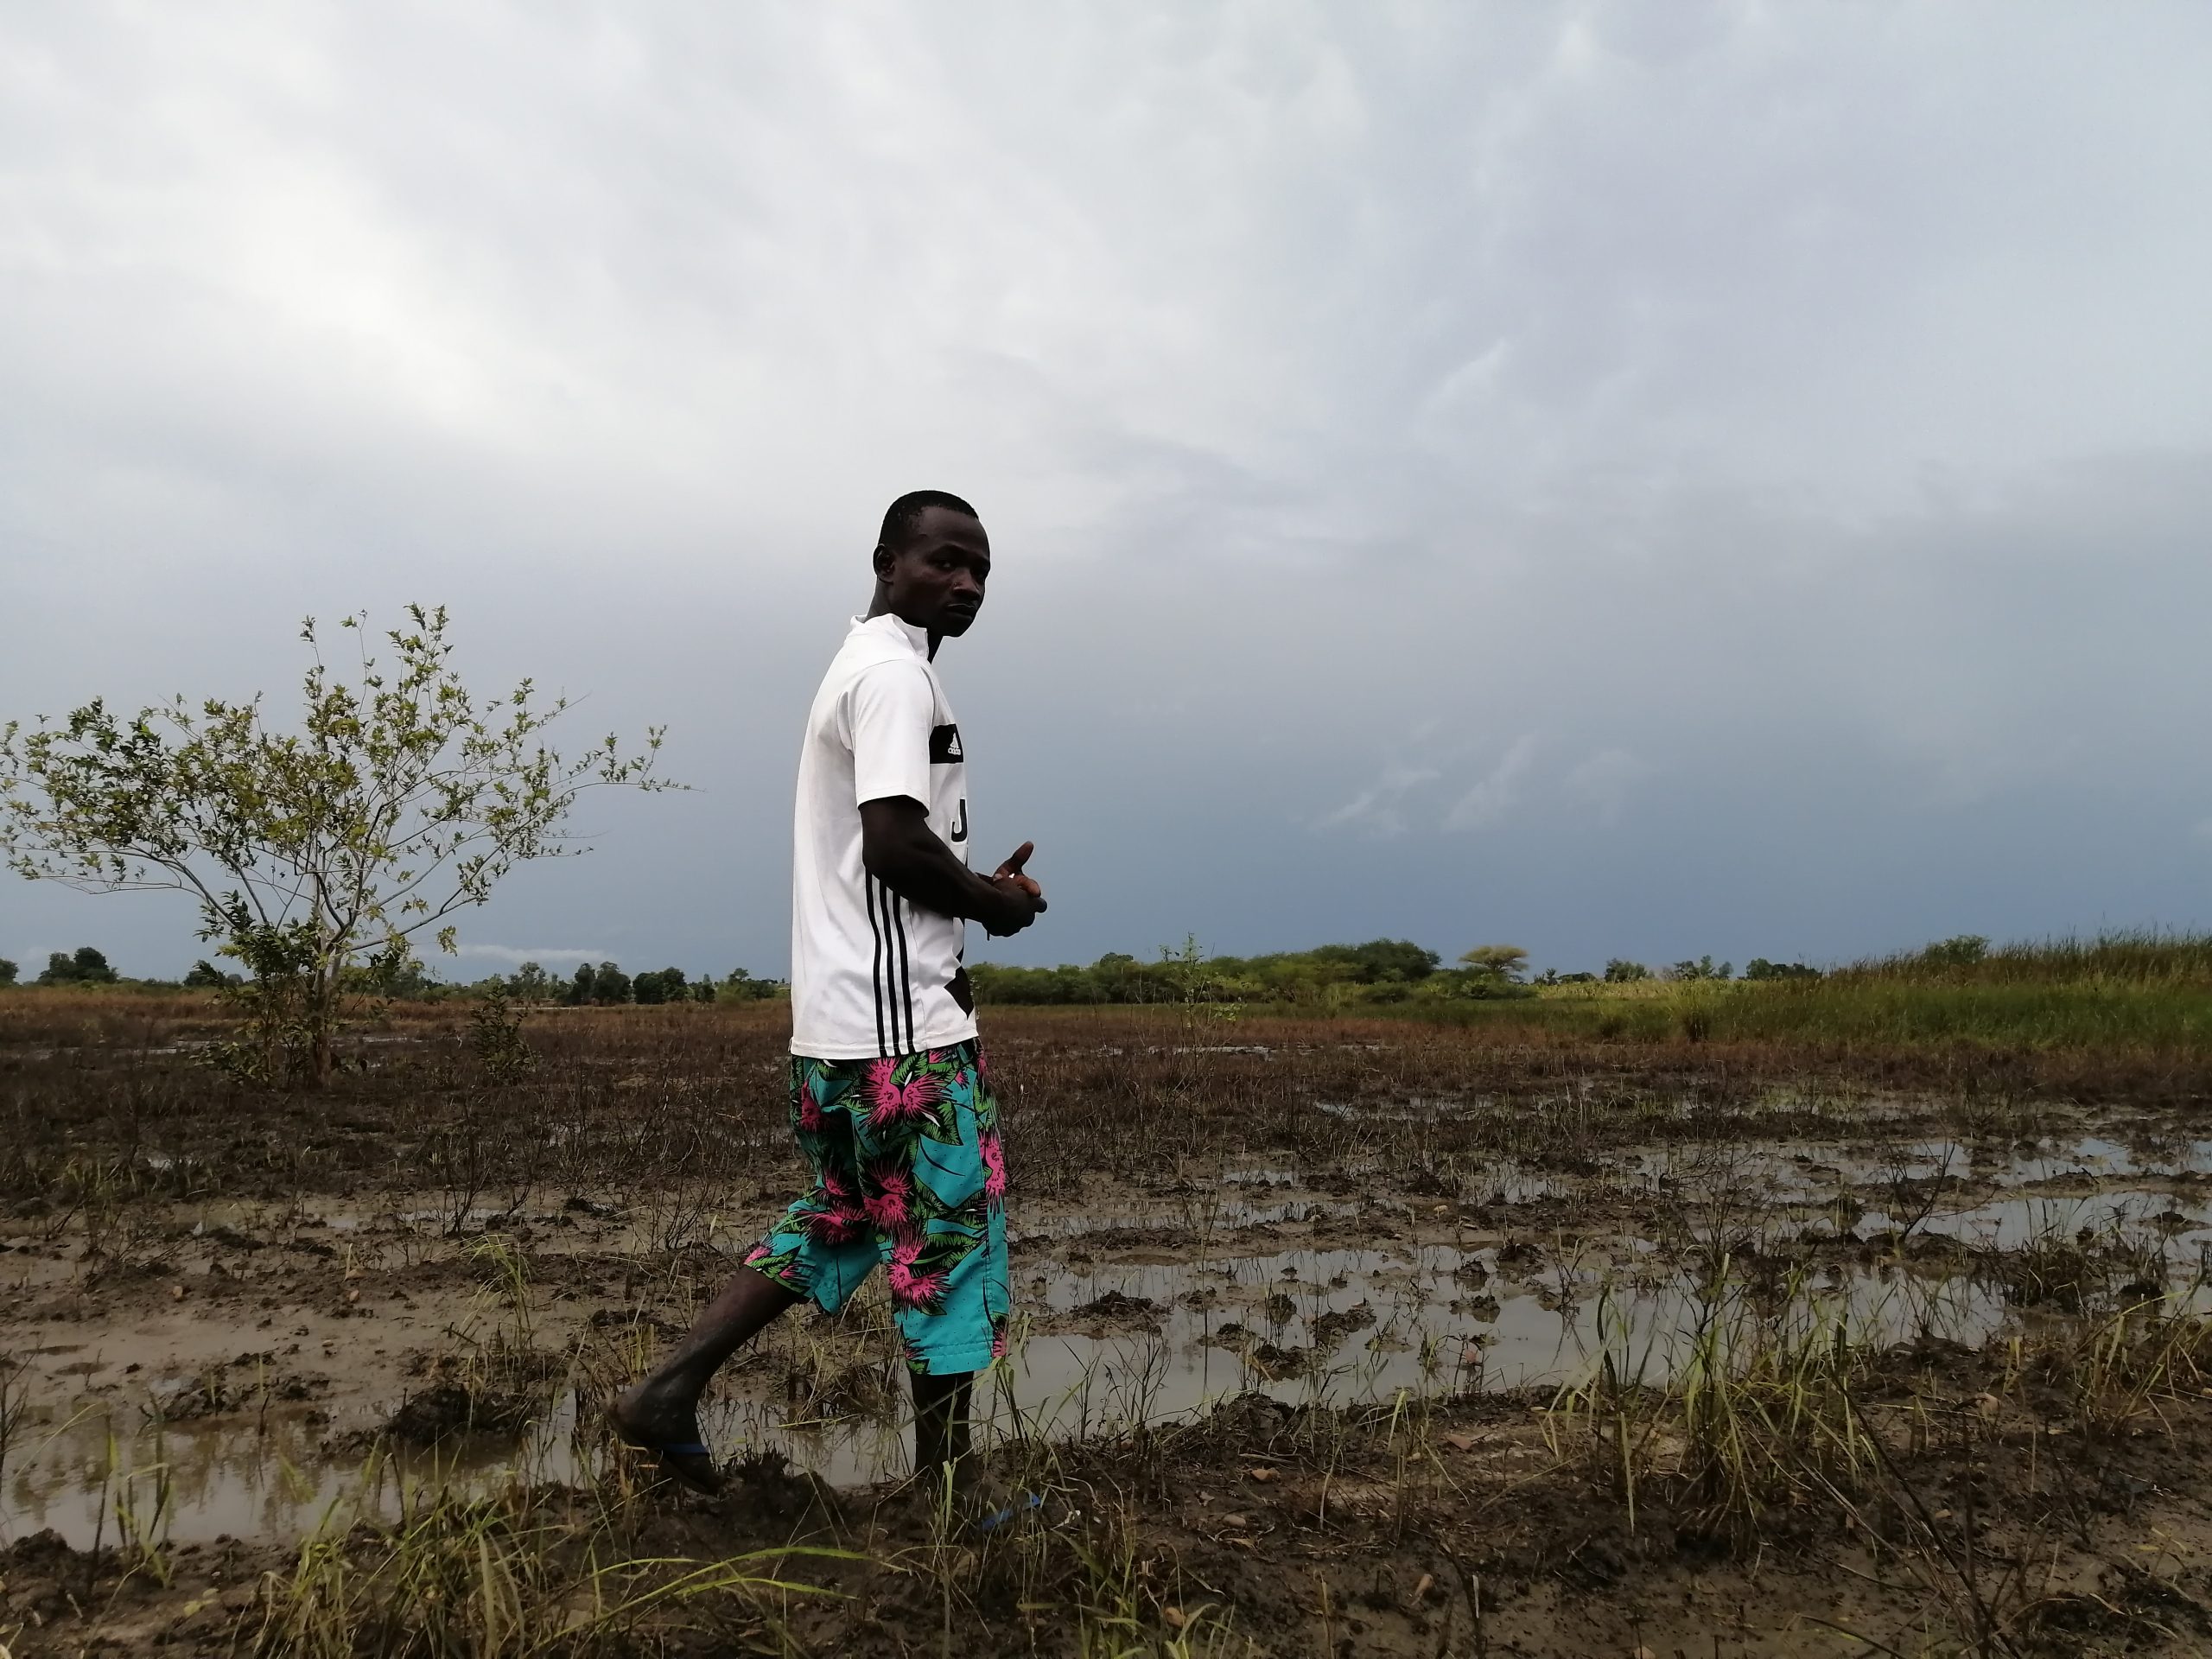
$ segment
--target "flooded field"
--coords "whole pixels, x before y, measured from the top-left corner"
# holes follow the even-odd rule
[[[1859,1343],[1882,1347],[1925,1338],[1976,1347],[2039,1316],[2009,1255],[2060,1249],[2193,1303],[2212,1241],[2212,1142],[2194,1141],[2143,1152],[2090,1135],[1980,1150],[1957,1141],[1624,1151],[1582,1177],[1494,1169],[1465,1201],[1346,1195],[1341,1173],[1313,1185],[1294,1168],[1228,1168],[1145,1205],[1041,1203],[1018,1212],[1014,1257],[1023,1323],[988,1419],[995,1434],[1066,1439],[1193,1417],[1252,1391],[1295,1405],[1564,1388],[1588,1377],[1608,1353],[1664,1382],[1739,1287],[1713,1292],[1713,1248],[1733,1249],[1740,1268],[1795,1280],[1772,1318],[1835,1321]],[[88,1271],[76,1247],[19,1232],[7,1240],[18,1406],[0,1500],[0,1541],[51,1528],[79,1548],[149,1516],[177,1541],[296,1537],[336,1517],[396,1516],[406,1490],[430,1482],[492,1491],[518,1479],[567,1484],[595,1477],[608,1451],[580,1399],[683,1313],[713,1268],[702,1258],[657,1273],[652,1242],[609,1198],[480,1218],[462,1238],[448,1238],[435,1208],[405,1194],[379,1213],[346,1205],[161,1206],[130,1224],[162,1239],[159,1249]],[[887,1305],[878,1288],[835,1319],[801,1312],[733,1369],[708,1427],[731,1455],[767,1448],[836,1486],[867,1487],[906,1472]],[[451,1393],[479,1357],[524,1341],[560,1357],[481,1432]],[[702,1213],[699,1255],[733,1262],[751,1240],[737,1214]],[[1673,1228],[1649,1211],[1682,1205]]]
[[[1742,1588],[1744,1537],[1754,1560],[1802,1533],[1815,1509],[1830,1516],[1792,1589],[1752,1620],[1741,1607],[1729,1652],[1804,1651],[1789,1644],[1851,1599],[1818,1565],[1823,1550],[1886,1586],[1854,1618],[1948,1631],[1988,1592],[1899,1567],[1909,1545],[1925,1557],[1959,1509],[1898,1474],[1906,1455],[1959,1459],[1985,1509],[2018,1504],[2063,1465],[2057,1442],[2095,1442],[2100,1475],[2142,1484],[2095,1504],[2131,1541],[2160,1497],[2180,1506],[2156,1520],[2164,1594],[2194,1603],[2206,1488],[2171,1476],[2193,1439],[2212,1273],[2212,1144],[2189,1096],[2052,1100],[2031,1085],[1948,1089],[1929,1079],[1764,1074],[1669,1052],[1660,1065],[1588,1052],[1496,1052],[1455,1033],[1279,1025],[1237,1042],[1171,1019],[1004,1020],[995,1038],[1013,1147],[1017,1340],[978,1395],[995,1458],[1066,1497],[1045,1535],[1085,1538],[1118,1492],[1116,1535],[1180,1561],[1209,1538],[1249,1577],[1361,1559],[1344,1529],[1396,1515],[1386,1553],[1430,1564],[1391,1580],[1397,1647],[1435,1645],[1418,1630],[1450,1613],[1501,1651],[1585,1651],[1566,1632],[1619,1622],[1573,1602],[1576,1550],[1608,1585],[1692,1575]],[[837,1537],[897,1537],[904,1376],[880,1287],[833,1319],[800,1309],[725,1371],[704,1426],[741,1483],[720,1505],[679,1500],[607,1443],[601,1412],[730,1269],[797,1179],[782,1123],[774,1032],[703,1016],[545,1023],[526,1113],[476,1080],[449,1033],[404,1027],[329,1098],[234,1094],[179,1060],[171,1030],[22,1046],[6,1057],[22,1132],[0,1219],[0,1540],[23,1653],[57,1602],[43,1567],[75,1559],[119,1572],[159,1605],[181,1562],[213,1558],[263,1565],[217,1574],[172,1634],[267,1630],[288,1603],[258,1574],[362,1523],[401,1535],[442,1505],[533,1513],[583,1495],[629,1526],[734,1529],[719,1546],[791,1541],[813,1513]],[[2055,1596],[2101,1598],[2102,1548],[2084,1511],[2023,1607]],[[2196,1614],[2121,1618],[2129,1642],[2185,1638]],[[1255,1519],[1268,1499],[1307,1500],[1323,1470],[1313,1524]],[[1482,1496],[1540,1482],[1541,1499],[1509,1522]],[[1999,1451],[2028,1444],[2046,1467],[2022,1490]],[[1491,1611],[1474,1618],[1468,1561],[1490,1560]],[[1986,1560],[2008,1545],[1993,1519],[1975,1538]],[[1732,1442],[1695,1414],[1726,1401]],[[38,1092],[79,1103],[33,1122]]]

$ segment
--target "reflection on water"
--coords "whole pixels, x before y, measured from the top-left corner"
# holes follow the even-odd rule
[[[162,1536],[176,1542],[302,1535],[333,1518],[342,1524],[361,1516],[395,1516],[404,1491],[446,1483],[489,1490],[514,1477],[563,1478],[580,1472],[572,1457],[547,1457],[573,1408],[567,1402],[523,1444],[480,1442],[455,1454],[423,1452],[333,1454],[324,1430],[294,1410],[243,1423],[234,1418],[164,1425],[145,1423],[139,1413],[83,1412],[60,1423],[29,1426],[10,1453],[0,1493],[0,1542],[50,1527],[79,1548]]]
[[[1656,1381],[1680,1363],[1709,1310],[1688,1270],[1633,1236],[1500,1262],[1500,1244],[1392,1243],[1368,1249],[1264,1249],[1267,1226],[1383,1212],[1382,1207],[1305,1193],[1296,1168],[1262,1166],[1230,1171],[1221,1184],[1152,1217],[1158,1238],[1128,1233],[1136,1260],[1093,1261],[1116,1243],[1106,1224],[1046,1227],[1017,1265],[1024,1327],[1007,1363],[977,1395],[985,1436],[1059,1439],[1194,1415],[1221,1399],[1255,1389],[1291,1403],[1387,1401],[1402,1389],[1430,1395],[1554,1386],[1579,1379],[1606,1350]],[[397,1515],[404,1491],[431,1484],[486,1492],[513,1480],[567,1482],[594,1477],[609,1452],[595,1424],[577,1425],[575,1396],[563,1393],[520,1441],[480,1440],[443,1452],[361,1452],[360,1423],[327,1424],[298,1408],[165,1425],[107,1404],[21,1427],[0,1470],[0,1542],[50,1526],[79,1547],[139,1535],[188,1541],[299,1535],[327,1524]],[[2153,1254],[2177,1283],[2203,1267],[2212,1235],[2202,1203],[2139,1186],[2063,1191],[2073,1177],[2175,1182],[2212,1171],[2212,1141],[2145,1150],[2090,1139],[2020,1147],[2005,1158],[1946,1141],[1904,1145],[1877,1154],[1825,1146],[1644,1152],[1612,1161],[1601,1184],[1620,1193],[1707,1195],[1732,1182],[1813,1209],[1847,1187],[1882,1205],[1858,1210],[1852,1230],[1862,1240],[1891,1230],[1948,1237],[1972,1249],[2012,1250],[2039,1241],[2126,1240]],[[1924,1335],[1978,1344],[2018,1318],[1997,1287],[1966,1271],[1942,1279],[1890,1263],[1823,1267],[1783,1301],[1796,1318],[1842,1319],[1859,1341],[1884,1344]],[[734,1372],[731,1393],[711,1402],[704,1427],[722,1453],[770,1449],[836,1484],[858,1485],[904,1473],[906,1449],[899,1411],[813,1420],[782,1398],[779,1372]],[[1468,1190],[1473,1202],[1527,1202],[1570,1190],[1557,1176],[1499,1161]],[[1942,1199],[1970,1175],[1981,1193],[1993,1179],[2015,1188],[1985,1202]]]
[[[1077,1264],[1051,1272],[1002,1377],[978,1394],[986,1436],[1068,1437],[1192,1415],[1225,1397],[1255,1389],[1291,1402],[1386,1401],[1400,1389],[1433,1394],[1559,1384],[1583,1374],[1601,1344],[1626,1344],[1655,1378],[1669,1368],[1700,1318],[1691,1281],[1674,1274],[1641,1282],[1608,1265],[1557,1268],[1536,1287],[1497,1278],[1495,1253],[1436,1246],[1395,1251],[1306,1250],[1175,1265]],[[575,1396],[564,1394],[520,1443],[474,1441],[458,1452],[333,1454],[324,1435],[294,1413],[157,1426],[96,1413],[29,1429],[9,1461],[0,1504],[0,1538],[53,1527],[75,1545],[116,1541],[130,1525],[183,1543],[232,1536],[297,1536],[327,1522],[397,1514],[403,1491],[429,1483],[488,1491],[514,1479],[564,1482],[593,1476],[607,1452],[595,1433],[576,1433]],[[904,1430],[896,1414],[798,1422],[782,1402],[741,1396],[715,1402],[705,1427],[723,1452],[771,1448],[836,1484],[862,1484],[905,1472]],[[1828,1288],[1822,1300],[1877,1341],[1930,1333],[1974,1342],[2002,1325],[2003,1303],[1961,1279],[1931,1285],[1905,1274],[1862,1273]],[[1114,1320],[1154,1328],[1084,1328],[1083,1313],[1106,1300]]]

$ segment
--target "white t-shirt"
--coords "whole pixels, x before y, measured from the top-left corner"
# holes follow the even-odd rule
[[[861,804],[905,796],[926,807],[928,827],[965,862],[969,832],[963,751],[958,728],[929,655],[927,632],[887,614],[855,621],[823,682],[809,713],[798,771],[795,823],[791,990],[794,1053],[833,1060],[898,1055],[957,1044],[976,1035],[976,1021],[950,988],[963,963],[966,923],[909,905],[867,874],[861,861]]]

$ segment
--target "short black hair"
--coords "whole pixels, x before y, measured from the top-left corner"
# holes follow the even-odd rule
[[[920,490],[905,493],[894,500],[884,514],[878,544],[899,550],[917,531],[925,510],[935,505],[981,520],[974,507],[962,498],[946,492],[933,490]]]

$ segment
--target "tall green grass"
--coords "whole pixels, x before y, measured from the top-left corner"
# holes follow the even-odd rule
[[[1972,1043],[2011,1048],[2212,1053],[2212,934],[2124,932],[1997,944],[1969,937],[1850,964],[1816,978],[1758,982],[1664,982],[1560,988],[1537,1001],[1408,1010],[1418,1016],[1489,1027],[1521,1027],[1620,1042],[1738,1041],[1917,1047]]]
[[[1916,950],[1856,962],[1829,975],[1828,982],[1882,982],[1923,985],[2052,985],[2115,988],[2189,987],[2212,992],[2212,935],[2151,930],[2108,931],[2088,939],[2070,937],[1993,944],[1974,935],[1941,941]]]

